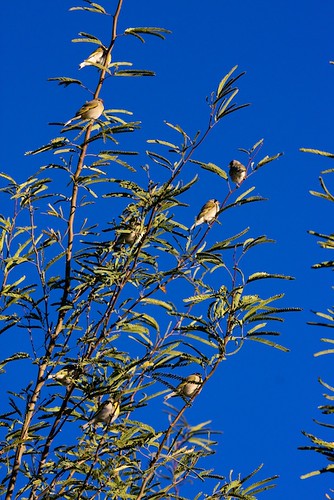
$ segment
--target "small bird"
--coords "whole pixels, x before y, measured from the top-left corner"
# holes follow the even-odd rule
[[[71,364],[67,364],[57,372],[53,374],[51,374],[46,378],[51,379],[52,379],[58,382],[62,385],[68,386],[74,383],[82,371],[78,366]]]
[[[172,397],[178,396],[190,398],[192,396],[199,390],[201,385],[203,381],[202,377],[199,373],[195,373],[186,377],[176,388],[173,392],[165,396],[165,401]]]
[[[134,241],[141,239],[144,233],[140,224],[131,227],[127,227],[125,232],[125,229],[123,233],[123,229],[122,227],[122,232],[119,232],[117,239],[116,238],[114,249],[117,250],[122,246],[126,244],[130,245],[131,246],[136,242]]]
[[[238,161],[236,160],[232,160],[229,164],[229,173],[231,180],[239,186],[246,177],[247,171],[246,167]]]
[[[102,66],[106,66],[108,67],[111,61],[111,56],[110,52],[107,56],[107,48],[103,46],[100,46],[94,51],[79,65],[79,69],[81,69],[86,66],[98,64]]]
[[[73,121],[77,119],[86,120],[94,120],[98,119],[104,110],[103,100],[101,98],[97,98],[87,102],[77,111],[75,116],[69,120],[64,124],[64,128],[68,125]]]
[[[219,210],[220,206],[219,202],[215,199],[210,199],[210,200],[206,202],[204,206],[202,207],[200,212],[197,216],[195,222],[191,227],[190,230],[193,230],[196,226],[201,224],[205,222],[209,223],[214,220]]]
[[[118,401],[115,401],[111,398],[101,404],[96,412],[93,416],[87,423],[82,426],[82,429],[86,429],[87,427],[92,425],[94,426],[99,423],[103,423],[109,425],[115,421],[119,415],[120,411],[120,406]]]

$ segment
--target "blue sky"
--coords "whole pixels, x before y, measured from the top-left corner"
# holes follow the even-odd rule
[[[226,475],[230,469],[245,474],[265,462],[263,477],[279,473],[278,487],[259,498],[267,499],[300,498],[307,500],[323,498],[330,485],[330,477],[323,476],[301,481],[298,476],[325,464],[312,453],[298,451],[296,447],[308,444],[301,434],[302,429],[325,436],[325,430],[315,428],[311,418],[323,419],[315,407],[324,402],[317,376],[333,384],[331,357],[314,358],[313,353],[323,348],[319,338],[329,333],[306,325],[313,317],[310,310],[324,310],[332,304],[331,271],[310,270],[312,263],[333,258],[316,245],[316,239],[306,233],[310,228],[328,234],[333,231],[330,203],[311,197],[308,190],[317,189],[320,171],[332,167],[332,160],[298,152],[300,147],[311,147],[333,152],[334,68],[328,61],[334,60],[333,29],[334,7],[332,1],[237,1],[210,0],[206,2],[171,0],[167,2],[124,0],[119,29],[137,26],[160,26],[173,31],[164,42],[151,36],[144,45],[131,36],[118,39],[113,58],[122,61],[132,61],[135,68],[155,70],[156,78],[117,78],[107,82],[102,94],[107,107],[130,109],[142,124],[142,129],[121,144],[143,152],[147,149],[146,138],[174,139],[162,121],[178,123],[191,135],[205,126],[209,111],[204,98],[216,88],[221,78],[235,65],[247,74],[239,81],[238,105],[249,101],[252,105],[228,117],[218,126],[197,154],[196,159],[226,167],[232,158],[244,159],[238,148],[248,148],[264,137],[263,156],[284,152],[284,156],[261,170],[245,183],[246,187],[256,186],[255,193],[268,198],[267,202],[237,209],[226,221],[222,219],[221,231],[229,234],[250,225],[252,235],[265,234],[277,242],[253,251],[247,261],[248,270],[282,273],[295,276],[295,282],[274,282],[275,291],[287,293],[283,304],[303,308],[303,312],[286,316],[280,341],[292,350],[286,354],[250,342],[235,356],[228,358],[197,400],[188,419],[212,420],[212,427],[222,431],[215,466]],[[20,0],[2,5],[1,44],[3,48],[2,68],[4,76],[1,81],[3,104],[1,127],[3,145],[0,157],[0,169],[22,181],[44,164],[42,156],[24,157],[24,152],[46,143],[58,132],[47,123],[68,120],[89,96],[74,86],[64,89],[46,79],[57,76],[82,77],[93,89],[96,76],[94,67],[78,72],[78,65],[90,51],[88,44],[74,44],[70,42],[81,31],[96,34],[107,44],[110,36],[110,18],[67,11],[79,2],[33,0],[27,3]],[[187,198],[190,225],[200,206],[209,198],[223,198],[221,187],[204,175]],[[137,161],[138,165],[147,161],[143,155]],[[110,12],[117,2],[110,0]],[[4,349],[11,350],[10,342]]]

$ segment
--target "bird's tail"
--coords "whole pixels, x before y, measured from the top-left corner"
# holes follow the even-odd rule
[[[170,399],[170,398],[175,396],[176,395],[175,392],[172,392],[168,394],[164,397],[164,401],[166,401]]]
[[[70,124],[73,120],[73,118],[72,118],[66,122],[63,127],[64,128]]]

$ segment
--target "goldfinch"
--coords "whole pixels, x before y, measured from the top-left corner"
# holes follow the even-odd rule
[[[76,115],[65,123],[64,126],[65,127],[73,121],[78,119],[85,120],[94,120],[98,119],[104,110],[103,100],[101,98],[97,98],[87,102],[77,111]]]
[[[97,64],[108,67],[111,61],[111,56],[110,52],[106,57],[107,51],[107,50],[104,46],[100,46],[94,51],[81,63],[80,62],[79,69],[85,68],[83,67],[87,66]]]
[[[173,397],[178,396],[190,398],[192,396],[199,390],[201,385],[203,381],[202,377],[199,373],[195,373],[186,377],[176,388],[173,392],[165,396],[165,401]]]
[[[66,365],[57,372],[53,374],[51,374],[46,378],[51,379],[52,379],[61,384],[62,385],[68,386],[74,383],[75,381],[82,372],[82,370],[78,368],[78,366],[71,364],[67,364],[69,365]]]
[[[196,226],[201,224],[205,222],[208,223],[212,222],[215,218],[219,210],[220,206],[219,202],[215,199],[210,199],[210,200],[206,202],[204,206],[202,207],[200,212],[197,216],[195,222],[191,227],[190,230],[193,230]]]
[[[111,397],[100,405],[97,411],[93,416],[87,423],[82,426],[82,429],[86,429],[89,426],[94,426],[99,423],[103,423],[109,425],[115,421],[119,415],[120,411],[120,406],[118,401],[114,401]]]
[[[238,161],[236,160],[232,160],[229,164],[229,173],[231,180],[239,186],[243,181],[246,177],[247,171],[246,167]]]

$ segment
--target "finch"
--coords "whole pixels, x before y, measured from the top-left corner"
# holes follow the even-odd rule
[[[115,421],[119,415],[120,411],[120,406],[118,401],[114,401],[111,397],[111,399],[105,401],[99,406],[97,412],[93,416],[87,423],[82,426],[82,429],[86,429],[87,427],[92,425],[94,426],[99,423],[103,423],[109,425]]]
[[[206,202],[204,206],[201,208],[200,212],[197,216],[195,222],[191,227],[190,230],[193,230],[196,226],[201,224],[205,222],[209,223],[214,220],[219,210],[220,206],[219,202],[215,199],[210,199],[210,200]]]
[[[178,396],[190,398],[192,396],[199,390],[202,383],[203,382],[202,377],[199,373],[195,373],[186,377],[176,388],[173,392],[165,396],[165,401],[172,397]]]
[[[246,167],[238,161],[236,160],[232,160],[229,164],[229,173],[231,180],[239,186],[246,177],[247,171]]]
[[[122,246],[126,244],[130,245],[131,246],[136,242],[134,241],[141,239],[144,233],[142,229],[140,224],[138,224],[138,225],[125,229],[119,232],[118,236],[115,243],[114,249],[117,250]]]
[[[82,370],[78,368],[78,366],[71,364],[67,364],[69,365],[66,365],[57,372],[54,374],[52,374],[47,377],[48,379],[52,379],[58,382],[62,385],[68,386],[74,383],[75,381],[82,372]]]
[[[76,115],[65,123],[64,126],[65,127],[73,121],[78,119],[85,120],[94,120],[98,119],[104,110],[103,100],[101,98],[97,98],[87,102],[77,111]]]
[[[100,46],[94,51],[79,65],[79,69],[81,69],[86,66],[98,64],[102,66],[109,66],[109,65],[111,61],[111,54],[105,55],[107,54],[107,50],[104,46]]]

